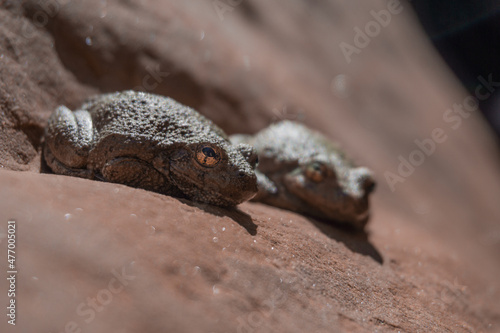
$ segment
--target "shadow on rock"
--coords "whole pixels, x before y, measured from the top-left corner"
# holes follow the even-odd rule
[[[249,215],[243,212],[237,208],[225,208],[206,204],[190,201],[186,199],[176,198],[183,203],[189,205],[189,206],[198,208],[210,214],[220,217],[229,217],[241,226],[246,229],[249,234],[253,236],[257,234],[257,226]]]
[[[40,170],[39,168],[40,173],[54,174],[53,173],[53,172],[50,168],[45,160],[44,155],[45,145],[42,145],[41,155],[40,164]]]
[[[364,231],[355,230],[350,228],[332,225],[328,222],[324,222],[310,218],[307,219],[312,223],[323,233],[332,239],[341,242],[348,247],[352,251],[367,256],[369,256],[379,264],[383,264],[383,258],[375,247],[368,241],[368,234]]]
[[[257,234],[257,225],[253,223],[251,217],[237,208],[226,208],[190,201],[186,199],[175,196],[171,196],[190,206],[198,208],[206,212],[219,217],[227,216],[246,229],[249,234],[253,236]],[[44,158],[42,157],[40,167],[40,173],[54,174],[50,168],[47,164]],[[95,180],[101,181],[105,181],[97,176]],[[129,187],[135,188],[133,185]],[[158,194],[165,195],[160,193]]]

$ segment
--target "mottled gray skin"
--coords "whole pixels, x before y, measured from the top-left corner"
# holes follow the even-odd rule
[[[235,144],[247,143],[256,148],[259,158],[259,162],[256,173],[258,179],[259,191],[253,200],[319,218],[333,221],[351,226],[358,229],[363,229],[368,220],[369,214],[368,197],[375,184],[369,170],[363,167],[354,167],[334,144],[318,132],[313,131],[298,123],[289,121],[283,121],[272,125],[253,136],[245,135],[234,135],[229,138]]]
[[[141,92],[127,91],[111,94],[99,95],[88,101],[78,110],[73,112],[62,105],[50,116],[45,132],[44,157],[48,165],[55,173],[124,184],[165,194],[221,206],[233,206],[249,199],[257,193],[257,180],[254,172],[257,156],[253,148],[247,145],[232,146],[223,131],[196,111],[169,98]]]

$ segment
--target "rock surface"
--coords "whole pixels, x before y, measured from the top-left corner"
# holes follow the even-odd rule
[[[407,3],[402,3],[402,11],[348,62],[339,46],[342,41],[354,45],[355,27],[363,28],[374,19],[370,12],[389,8],[383,0],[346,3],[338,1],[243,1],[221,13],[214,8],[217,1],[31,1],[5,1],[0,2],[0,138],[0,269],[7,271],[7,219],[17,220],[17,328],[0,321],[0,331],[47,332],[383,332],[496,332],[500,331],[500,206],[500,165],[498,148],[477,112],[450,123],[443,117],[447,109],[464,102],[466,95],[425,40]],[[134,188],[48,174],[40,174],[40,137],[48,116],[59,103],[75,109],[90,94],[133,88],[168,95],[204,113],[229,133],[255,131],[278,119],[298,119],[338,141],[356,161],[373,169],[380,183],[372,203],[374,213],[366,234],[354,234],[289,212],[258,204],[244,203],[237,212],[202,206]],[[447,137],[415,170],[391,191],[383,173],[398,173],[399,158],[419,158],[414,151],[439,128]],[[0,299],[7,305],[7,283],[0,283]]]

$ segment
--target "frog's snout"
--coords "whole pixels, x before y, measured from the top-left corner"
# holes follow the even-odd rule
[[[258,190],[257,183],[257,178],[253,170],[235,170],[231,172],[232,176],[226,179],[226,183],[221,189],[222,195],[230,202],[234,205],[241,203],[250,199],[256,194]]]
[[[258,163],[258,155],[254,147],[251,146],[247,144],[238,144],[236,147],[237,149],[242,155],[254,170],[255,169]]]
[[[367,198],[375,189],[376,185],[376,181],[374,180],[372,172],[368,168],[364,167],[359,167],[351,170],[351,182],[354,181],[354,187],[359,190],[355,191],[357,197],[363,198]]]
[[[258,190],[257,182],[257,178],[255,172],[252,170],[248,170],[244,171],[242,170],[237,173],[237,182],[240,188],[247,191],[248,192],[252,192],[255,194]]]
[[[364,192],[365,197],[374,191],[376,187],[376,183],[371,174],[367,174],[360,177],[360,185]]]

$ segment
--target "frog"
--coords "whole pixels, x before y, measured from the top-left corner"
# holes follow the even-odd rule
[[[64,105],[56,108],[49,118],[44,133],[43,156],[47,165],[54,173],[64,175],[122,184],[206,204],[227,207],[233,207],[253,197],[258,191],[255,172],[257,157],[255,149],[247,144],[233,145],[224,131],[194,109],[180,103],[169,97],[143,92],[129,90],[97,95],[89,99],[74,112]]]
[[[236,134],[229,137],[233,144],[249,144],[256,149],[259,161],[256,171],[258,182],[258,193],[252,200],[344,226],[353,230],[363,230],[368,222],[370,214],[369,203],[369,197],[376,185],[372,171],[365,167],[356,167],[338,145],[319,132],[311,129],[298,122],[289,120],[284,120],[272,124],[253,135],[245,134]]]

